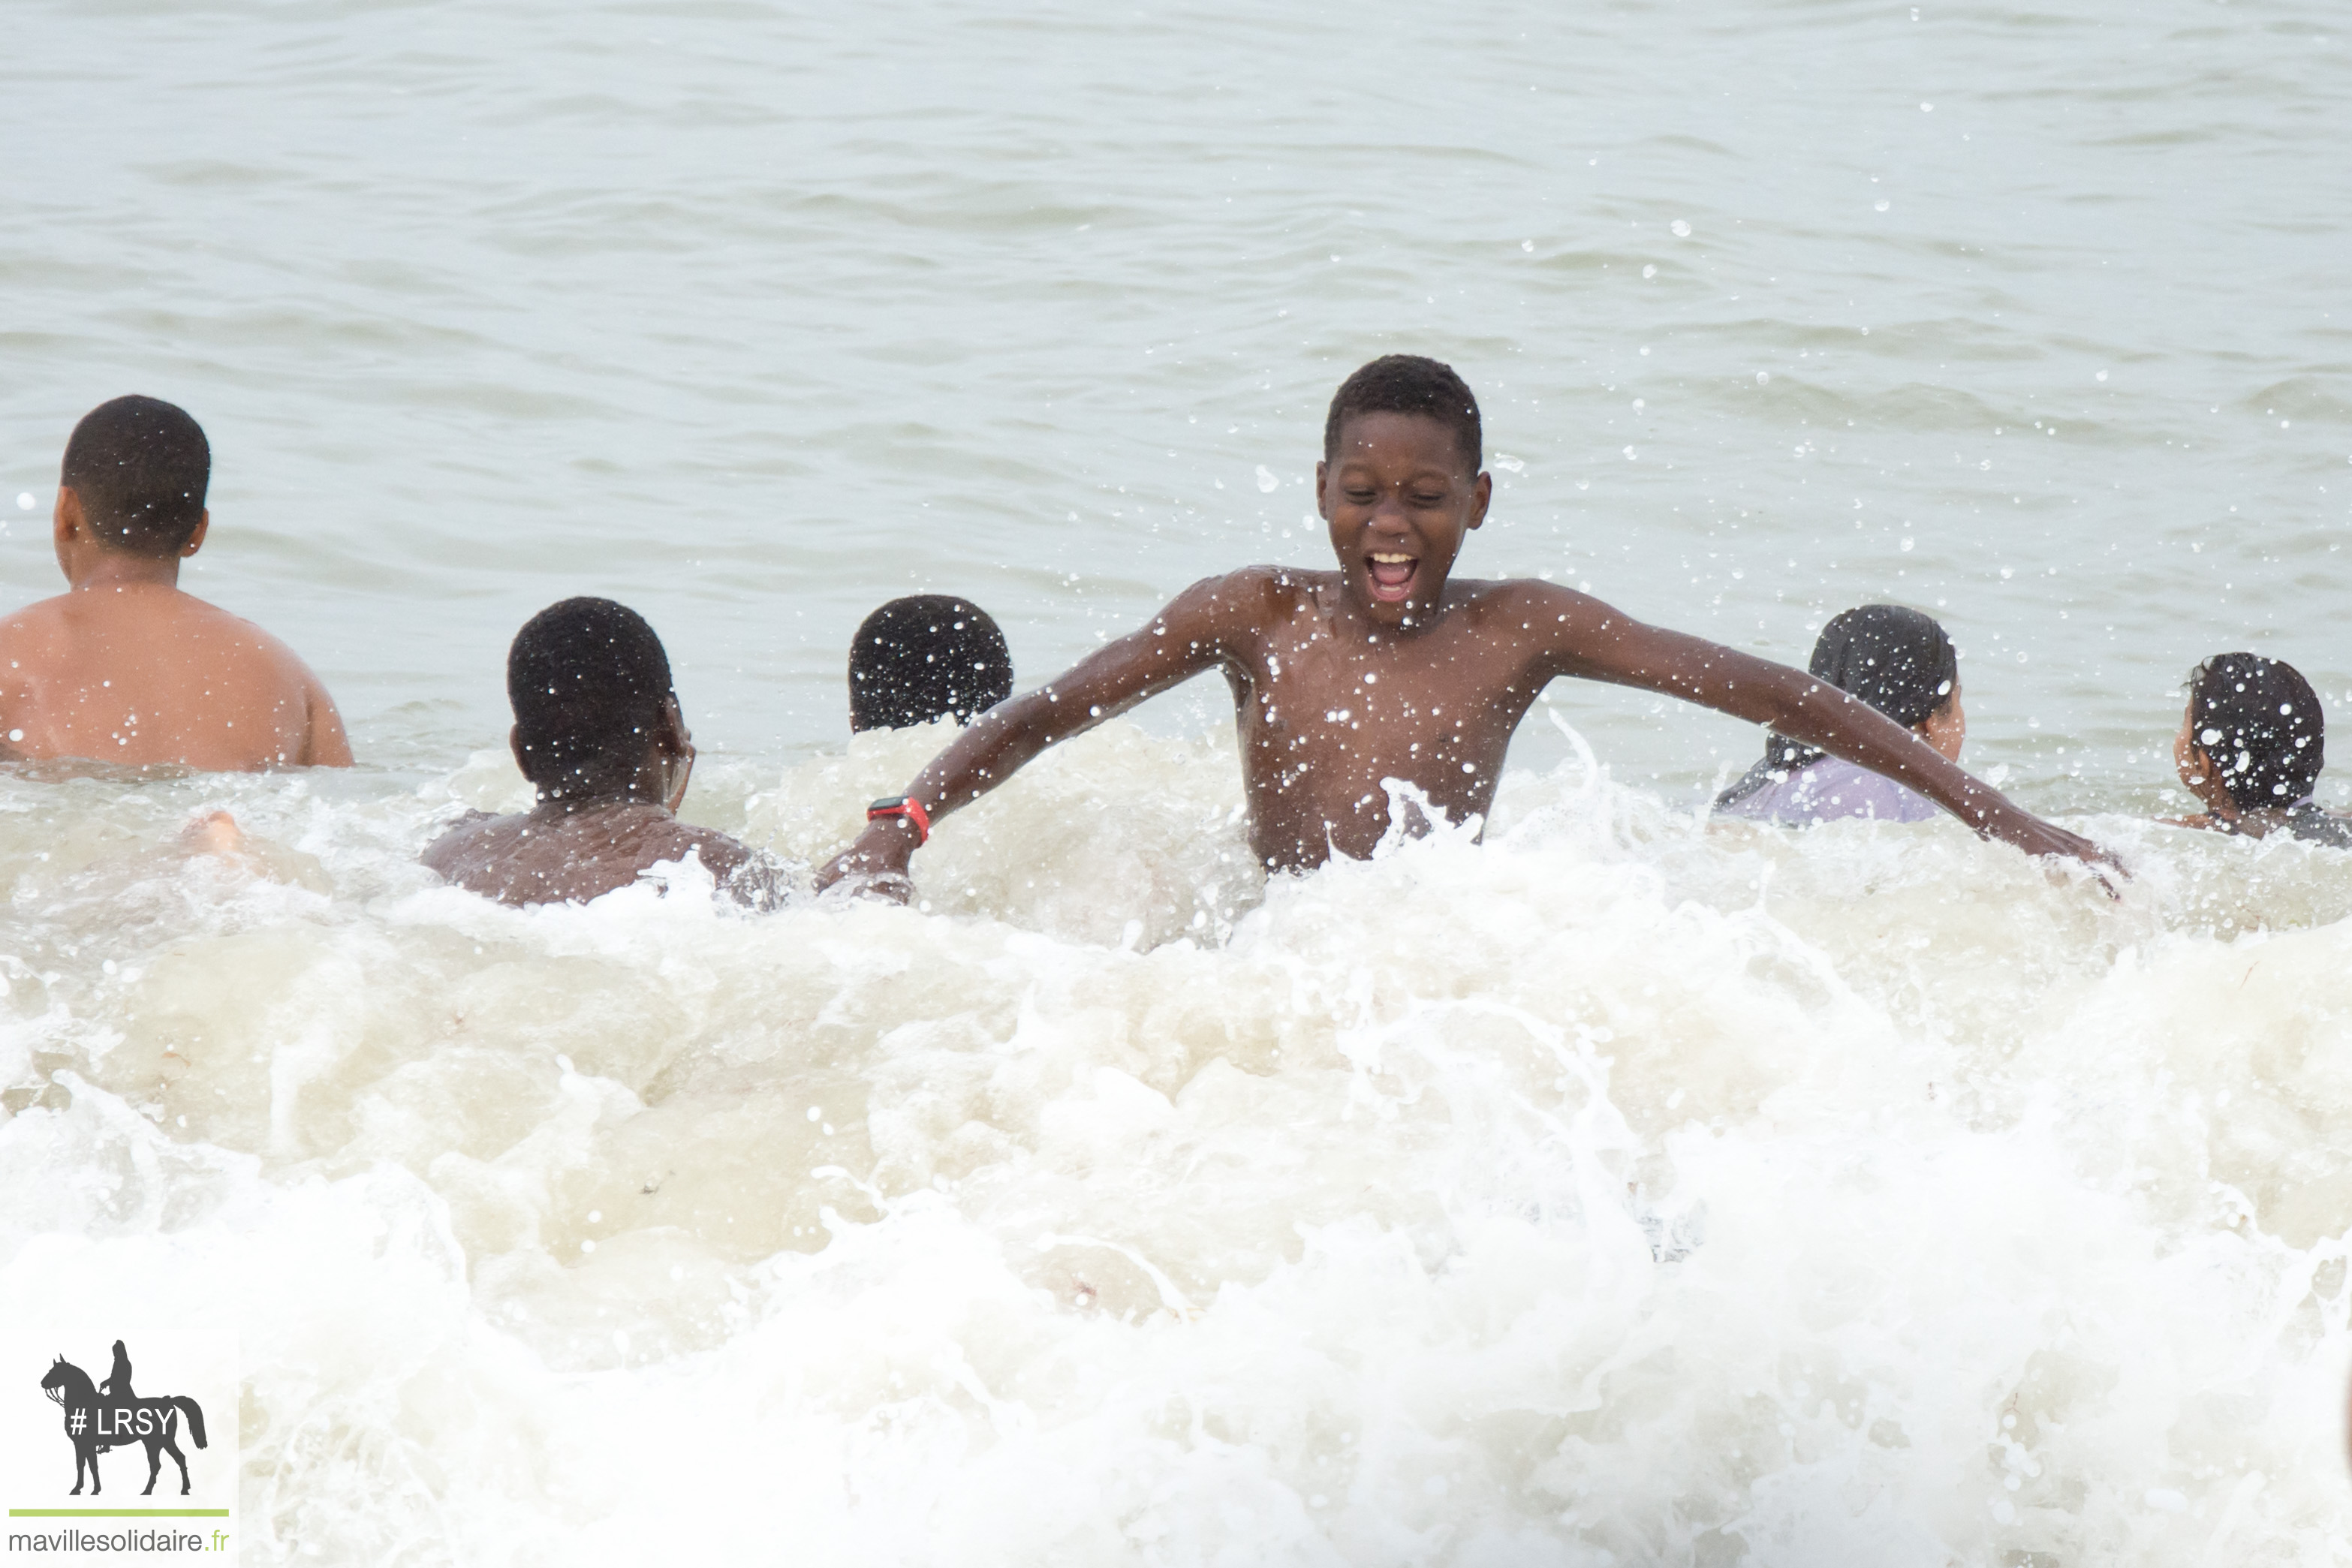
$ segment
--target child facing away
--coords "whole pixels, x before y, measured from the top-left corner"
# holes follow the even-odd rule
[[[961,725],[1010,695],[1014,676],[1008,644],[993,618],[966,600],[946,595],[922,593],[883,603],[866,618],[853,637],[848,665],[850,718],[853,732],[917,726],[950,715]]]
[[[660,640],[641,615],[610,600],[583,597],[559,601],[528,621],[510,646],[507,685],[516,721],[509,738],[517,763],[538,794],[531,811],[500,816],[472,812],[425,850],[422,862],[452,883],[513,906],[589,899],[633,883],[656,865],[697,855],[724,894],[755,909],[772,907],[783,900],[783,878],[773,862],[725,834],[679,822],[674,814],[686,793],[696,757]]]
[[[1558,675],[1576,675],[1674,695],[1762,725],[1909,786],[1977,830],[2032,852],[2106,862],[2096,845],[2029,815],[1899,726],[1822,680],[1711,643],[1636,622],[1599,601],[1547,581],[1456,580],[1452,570],[1468,533],[1484,522],[1491,495],[1475,399],[1449,367],[1416,355],[1376,359],[1343,382],[1329,407],[1316,486],[1338,570],[1252,567],[1195,583],[1139,630],[1107,644],[1040,689],[1005,701],[979,717],[896,798],[873,804],[865,832],[819,873],[820,887],[848,878],[880,894],[905,897],[907,862],[937,821],[993,788],[1039,752],[1203,671],[1222,673],[1234,699],[1253,851],[1269,871],[1307,871],[1332,856],[1368,857],[1391,824],[1389,780],[1415,787],[1432,808],[1456,821],[1487,813],[1512,732],[1542,687]]]
[[[2249,653],[2229,653],[2210,657],[2190,673],[2189,699],[2174,747],[2177,771],[2183,784],[2209,810],[2197,817],[2167,820],[2175,825],[2262,837],[2279,831],[2303,841],[2352,848],[2352,821],[2319,807],[2313,797],[2324,762],[2324,714],[2315,692],[2294,666]]]
[[[352,759],[340,716],[323,685],[290,649],[263,630],[178,589],[180,563],[198,552],[208,534],[209,444],[194,419],[172,403],[134,394],[103,403],[79,422],[66,446],[53,521],[53,547],[70,590],[0,621],[0,758],[90,758],[131,766],[175,764],[219,771],[305,765],[349,766]]]
[[[1908,728],[1948,761],[1958,762],[1966,734],[1955,646],[1938,622],[1920,612],[1896,605],[1870,603],[1835,615],[1823,627],[1809,662],[1809,672]],[[1764,755],[1740,779],[1715,799],[1717,814],[1790,825],[1811,825],[1835,819],[1857,817],[1900,822],[1922,821],[1937,815],[1935,803],[1901,784],[1775,733],[1768,737]]]

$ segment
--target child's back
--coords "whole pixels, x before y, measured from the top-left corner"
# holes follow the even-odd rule
[[[202,432],[183,411],[156,400],[129,396],[102,405],[83,420],[68,444],[53,538],[70,591],[0,620],[0,712],[8,754],[28,758],[82,758],[131,765],[171,763],[223,770],[307,764],[348,765],[352,759],[339,715],[323,686],[289,648],[253,624],[178,590],[179,563],[201,548],[209,522],[203,505],[210,458]]]
[[[290,650],[253,624],[168,586],[138,584],[85,589],[39,603],[0,622],[0,707],[12,747],[26,758],[92,758],[136,765],[168,761],[218,771],[303,763],[347,764],[350,758],[331,699]]]

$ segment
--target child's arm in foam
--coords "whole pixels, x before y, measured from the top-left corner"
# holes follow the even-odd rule
[[[1942,757],[1918,737],[1838,688],[1802,672],[1686,634],[1644,624],[1586,596],[1548,585],[1533,586],[1552,612],[1533,624],[1551,626],[1549,674],[1573,675],[1660,692],[1762,725],[1902,783],[1937,803],[1982,835],[2008,842],[2033,855],[2062,854],[2096,865],[2115,865],[2114,856],[2090,841],[2044,822]]]
[[[979,716],[911,781],[904,793],[921,802],[934,823],[992,789],[1050,746],[1072,737],[1197,674],[1234,662],[1263,626],[1274,591],[1263,573],[1245,571],[1202,581],[1182,592],[1145,626],[1097,650],[1041,688],[1006,699]],[[820,890],[849,876],[900,878],[919,841],[903,818],[872,821],[853,845],[819,871],[815,883]]]

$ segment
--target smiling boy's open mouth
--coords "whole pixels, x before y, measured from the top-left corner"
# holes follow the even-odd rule
[[[1418,560],[1409,555],[1389,552],[1370,552],[1368,560],[1373,597],[1383,601],[1402,601],[1407,598],[1417,571]]]

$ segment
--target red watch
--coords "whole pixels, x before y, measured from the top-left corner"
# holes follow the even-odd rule
[[[930,816],[919,800],[910,796],[899,796],[875,800],[869,806],[866,816],[868,821],[889,818],[900,818],[912,825],[918,835],[917,848],[927,842],[930,833]]]

